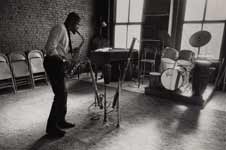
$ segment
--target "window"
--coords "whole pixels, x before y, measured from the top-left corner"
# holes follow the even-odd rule
[[[138,40],[140,39],[141,29],[142,18],[143,4],[144,0],[117,0],[116,3],[116,20],[114,28],[115,28],[114,41],[114,47],[117,48],[129,48],[131,42],[133,37],[137,38]],[[139,49],[139,45],[140,46],[138,42],[137,41],[133,48]]]
[[[223,7],[226,5],[226,1],[224,0],[187,0],[184,20],[182,33],[181,48],[182,49],[186,49],[194,51],[196,54],[196,56],[203,57],[211,59],[219,59],[222,42],[223,35],[226,19],[226,9]],[[211,33],[211,40],[205,45],[199,48],[192,47],[189,43],[189,41],[190,37],[196,32],[201,30],[205,30]]]

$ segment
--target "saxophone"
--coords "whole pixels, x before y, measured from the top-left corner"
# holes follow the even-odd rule
[[[65,70],[66,77],[72,78],[76,73],[79,73],[79,71],[81,63],[82,62],[73,60],[73,58],[76,52],[79,51],[80,51],[80,50],[83,45],[85,41],[84,37],[83,37],[79,31],[77,30],[76,32],[79,36],[81,38],[81,42],[77,48],[71,52],[71,56],[72,58],[68,64],[66,65]]]

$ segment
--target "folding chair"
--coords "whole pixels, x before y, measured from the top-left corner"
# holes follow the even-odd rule
[[[1,53],[0,54],[0,69],[1,67],[0,72],[0,89],[9,88],[9,87],[13,88],[14,94],[16,91],[14,81],[12,73],[10,67],[8,59],[6,55]]]
[[[32,85],[30,86],[34,87],[32,80],[31,75],[29,68],[29,66],[26,58],[25,53],[21,52],[13,52],[9,54],[9,60],[12,70],[13,75],[14,77],[16,90],[19,86],[28,85]]]
[[[43,66],[43,63],[44,59],[42,51],[38,50],[31,50],[28,54],[28,60],[31,73],[32,81],[34,86],[36,85],[35,81],[39,81],[41,80],[46,82],[47,84],[48,82],[47,75]]]

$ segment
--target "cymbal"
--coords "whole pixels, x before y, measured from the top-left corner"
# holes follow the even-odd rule
[[[200,47],[205,45],[209,42],[211,38],[211,34],[207,31],[203,30],[204,31],[199,31],[195,33],[190,37],[189,42],[191,46],[196,47]]]

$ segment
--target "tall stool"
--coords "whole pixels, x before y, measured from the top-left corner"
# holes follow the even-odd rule
[[[161,78],[161,73],[157,72],[150,72],[149,75],[149,88],[154,89],[160,88],[161,87],[161,83],[160,76]]]

